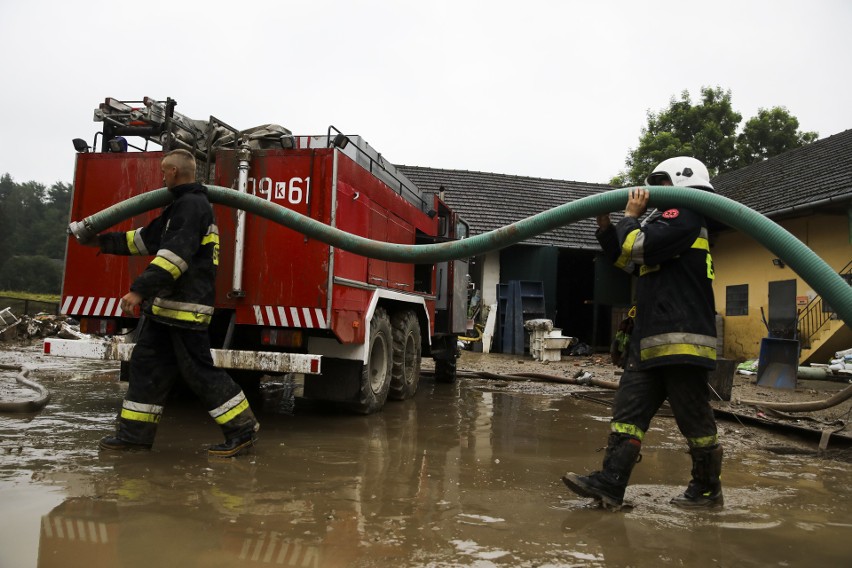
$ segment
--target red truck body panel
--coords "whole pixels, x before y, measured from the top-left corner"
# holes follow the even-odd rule
[[[68,246],[66,257],[66,269],[64,274],[61,313],[77,316],[117,316],[122,315],[117,301],[129,290],[131,280],[151,262],[151,257],[129,257],[100,254],[95,247]],[[160,165],[163,153],[151,153],[125,154],[93,153],[78,154],[75,175],[71,219],[82,219],[145,191],[163,186]],[[126,231],[146,224],[157,215],[158,211],[154,211],[123,222],[110,229],[116,231]]]
[[[242,295],[231,295],[238,209],[215,205],[215,213],[220,232],[220,261],[217,282],[216,308],[236,310],[236,324],[331,331],[341,343],[364,343],[364,326],[374,287],[423,297],[429,314],[430,333],[434,331],[435,275],[433,270],[428,289],[415,292],[415,265],[372,259],[337,249],[261,217],[246,214]],[[438,220],[414,206],[342,152],[334,148],[261,150],[252,152],[247,192],[342,230],[378,241],[415,245],[417,232],[433,237],[438,232]],[[71,219],[80,219],[139,194],[162,186],[160,167],[163,152],[134,152],[130,153],[86,153],[78,155]],[[69,246],[63,288],[62,313],[77,316],[119,316],[118,299],[129,290],[130,283],[149,263],[152,257],[128,257],[100,254],[91,247]],[[236,150],[219,150],[216,155],[215,186],[236,187],[237,171]],[[143,226],[160,213],[156,210],[123,222],[109,230],[124,231]]]

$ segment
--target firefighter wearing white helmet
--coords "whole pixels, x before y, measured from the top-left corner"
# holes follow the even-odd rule
[[[691,157],[681,156],[668,159],[660,163],[646,179],[646,185],[652,186],[669,185],[704,189],[714,191],[707,167],[700,161]],[[668,185],[664,182],[668,180]]]
[[[679,428],[687,441],[693,461],[692,479],[684,493],[672,499],[673,504],[684,507],[706,507],[722,505],[723,501],[720,479],[722,458],[713,411],[709,403],[708,373],[716,364],[715,306],[712,285],[714,274],[705,218],[697,212],[681,208],[670,208],[650,216],[642,223],[653,188],[641,187],[631,189],[623,218],[614,226],[607,215],[598,217],[597,239],[606,255],[615,265],[637,276],[634,326],[627,351],[627,362],[614,400],[611,430],[602,469],[587,475],[568,473],[561,479],[572,491],[611,507],[620,508],[632,469],[639,460],[642,443],[651,421],[663,402],[669,401]],[[672,185],[712,190],[707,169],[700,161],[690,157],[676,157],[663,162],[646,178],[649,185]]]

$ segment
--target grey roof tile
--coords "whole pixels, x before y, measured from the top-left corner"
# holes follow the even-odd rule
[[[612,189],[609,185],[517,176],[462,170],[449,170],[402,165],[397,168],[423,191],[437,193],[443,185],[445,192],[444,201],[470,224],[472,234],[480,234],[496,229],[571,201]],[[566,226],[560,227],[549,232],[529,239],[523,243],[577,249],[600,250],[599,245],[594,237],[595,223],[591,218]]]
[[[777,215],[791,208],[804,206],[831,198],[844,202],[852,201],[852,130],[847,130],[805,146],[789,151],[764,161],[717,176],[711,180],[718,193],[735,200],[767,216]]]

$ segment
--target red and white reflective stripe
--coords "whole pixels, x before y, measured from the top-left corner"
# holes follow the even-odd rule
[[[314,328],[327,329],[328,326],[322,309],[318,308],[274,306],[256,306],[252,306],[257,324],[264,325],[282,327]]]
[[[118,298],[91,297],[79,296],[67,296],[61,307],[60,313],[64,315],[73,314],[73,315],[90,316],[118,317],[123,315],[123,311],[120,307],[120,302]]]

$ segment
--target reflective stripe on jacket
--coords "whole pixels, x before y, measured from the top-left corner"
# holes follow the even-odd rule
[[[100,236],[101,249],[106,253],[130,255],[154,255],[153,260],[133,282],[130,289],[145,298],[145,311],[151,318],[166,324],[193,329],[207,328],[214,312],[215,280],[218,262],[219,236],[206,188],[197,182],[170,188],[176,200],[165,208],[160,216],[150,222],[147,226],[126,232],[108,233]]]
[[[642,370],[668,364],[691,364],[710,369],[715,368],[716,348],[715,303],[711,284],[715,278],[705,219],[695,212],[683,209],[670,209],[641,225],[637,219],[625,216],[616,226],[598,232],[597,236],[606,256],[617,266],[637,276],[636,287],[636,315],[627,368]]]

